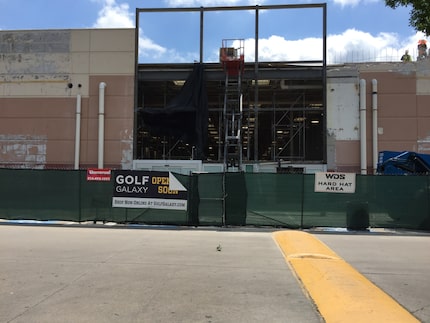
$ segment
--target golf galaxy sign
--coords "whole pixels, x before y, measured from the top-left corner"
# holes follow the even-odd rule
[[[135,208],[148,208],[159,209],[182,210],[187,210],[187,190],[176,178],[171,172],[135,171],[117,170],[119,171],[113,171],[114,183],[112,207]]]

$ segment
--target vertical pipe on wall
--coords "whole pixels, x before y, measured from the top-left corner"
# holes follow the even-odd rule
[[[76,102],[76,114],[75,112],[76,117],[75,144],[75,151],[74,168],[75,170],[79,169],[80,151],[80,139],[81,119],[81,95],[77,93]]]
[[[98,132],[98,168],[103,168],[104,164],[104,125],[105,103],[105,93],[106,83],[102,82],[100,82],[99,87],[99,110],[98,115],[99,119],[98,124],[99,131]]]
[[[367,174],[367,163],[366,140],[367,140],[366,133],[366,82],[363,78],[360,81],[360,100],[359,104],[360,118],[360,167],[362,176]]]
[[[373,173],[376,173],[378,161],[378,100],[377,96],[378,94],[378,83],[376,79],[373,79],[372,82],[372,134],[373,138],[372,138],[373,160]]]
[[[139,100],[138,99],[138,93],[139,85],[138,87],[139,71],[139,38],[140,24],[139,20],[140,16],[140,10],[136,7],[135,18],[136,18],[135,25],[135,42],[134,44],[135,48],[134,77],[134,110],[133,133],[133,159],[137,159],[137,150],[138,132],[137,134],[138,123],[137,119],[138,114],[137,110]],[[143,102],[142,105],[143,107]]]

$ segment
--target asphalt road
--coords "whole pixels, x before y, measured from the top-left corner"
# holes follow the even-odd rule
[[[270,230],[235,229],[160,229],[86,226],[0,225],[0,322],[240,322],[323,322],[322,318],[283,256]],[[374,232],[362,234],[317,231],[312,233],[424,323],[430,321],[430,235],[419,235],[406,232],[400,233]]]
[[[20,226],[0,225],[0,322],[92,322],[307,322],[322,322],[321,318],[291,272],[270,232],[265,231],[167,230],[95,228],[42,226]]]

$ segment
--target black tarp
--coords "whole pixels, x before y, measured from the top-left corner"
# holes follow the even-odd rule
[[[171,100],[164,108],[156,108],[146,107],[142,109],[141,113],[144,127],[148,129],[152,135],[163,136],[172,136],[187,143],[196,147],[196,153],[195,157],[198,159],[203,159],[203,153],[207,140],[208,114],[208,104],[203,64],[195,64],[193,70],[185,82],[178,95]]]

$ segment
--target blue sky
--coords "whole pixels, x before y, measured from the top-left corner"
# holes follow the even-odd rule
[[[394,10],[385,6],[385,0],[327,0],[327,51],[329,63],[398,60],[406,48],[415,56],[417,40],[425,37],[420,33],[416,33],[409,25],[409,8],[400,7]],[[194,7],[289,4],[321,3],[324,1],[306,0],[118,0],[0,0],[0,29],[5,30],[97,28],[123,28],[135,26],[135,8],[167,7]],[[286,60],[321,59],[321,11],[314,9],[277,11],[273,10],[269,13],[260,13],[260,60]],[[145,13],[140,15],[140,62],[191,62],[198,58],[198,14],[185,13],[177,14],[149,14]],[[223,38],[245,38],[245,54],[248,59],[254,59],[254,17],[252,13],[241,12],[232,14],[209,13],[205,19],[205,60],[211,61],[217,59],[217,51]]]

